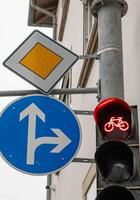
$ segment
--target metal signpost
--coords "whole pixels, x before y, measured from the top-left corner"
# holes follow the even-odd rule
[[[64,75],[78,59],[78,56],[67,49],[58,43],[42,33],[36,30],[32,33],[29,36],[13,53],[9,56],[3,64],[8,68],[28,81],[37,87],[45,93],[49,93],[51,90],[55,85]]]
[[[55,172],[61,169],[70,163],[76,155],[79,149],[81,141],[81,135],[80,126],[76,116],[65,104],[60,101],[56,99],[51,97],[47,97],[43,95],[34,95],[30,96],[26,96],[15,101],[9,104],[4,110],[1,115],[0,121],[1,137],[0,145],[1,147],[1,153],[4,159],[11,165],[15,168],[23,172],[36,175],[50,174]]]

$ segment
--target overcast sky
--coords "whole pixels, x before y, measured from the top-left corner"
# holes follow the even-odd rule
[[[0,11],[1,18],[0,23],[0,82],[0,90],[14,90],[19,89],[17,90],[28,89],[36,89],[21,78],[16,75],[4,67],[3,67],[2,63],[23,41],[33,30],[37,29],[36,27],[28,27],[27,24],[28,12],[29,0],[5,0],[1,2]],[[0,200],[46,200],[46,193],[45,189],[46,183],[46,176],[35,176],[27,175],[17,171],[9,166],[0,156]],[[13,100],[15,99],[14,97],[6,98],[0,98],[0,111],[6,106]],[[39,29],[46,34],[51,37],[52,35],[52,30],[44,28]]]

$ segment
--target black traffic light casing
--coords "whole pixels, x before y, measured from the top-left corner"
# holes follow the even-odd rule
[[[107,142],[101,145],[97,151],[96,150],[95,159],[96,161],[100,170],[102,176],[107,180],[111,182],[121,183],[122,182],[132,177],[133,175],[133,171],[134,171],[133,167],[134,165],[133,158],[133,154],[130,148],[125,143],[118,141],[109,141],[111,142]]]
[[[94,116],[97,127],[96,143],[97,149],[95,154],[95,158],[97,165],[97,189],[98,193],[97,200],[115,200],[119,199],[136,200],[140,199],[140,183],[139,160],[139,138],[138,129],[137,110],[136,106],[131,107],[124,101],[120,99],[116,98],[109,98],[100,102],[97,106],[94,111]]]
[[[129,190],[124,187],[120,186],[118,186],[114,185],[116,186],[111,186],[107,187],[99,193],[99,194],[96,199],[99,200],[113,200],[111,199],[116,200],[135,200],[135,198],[133,194]]]

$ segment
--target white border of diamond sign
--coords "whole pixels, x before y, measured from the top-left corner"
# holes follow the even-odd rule
[[[49,93],[53,88],[56,84],[65,74],[77,60],[78,56],[58,43],[53,40],[39,31],[35,29],[29,36],[3,63],[5,67],[6,67],[14,72],[19,75],[26,80],[41,90],[45,93]],[[63,58],[62,59],[62,60],[57,66],[46,78],[47,79],[42,79],[41,77],[25,67],[20,62],[31,50],[37,43],[40,43],[51,51]]]

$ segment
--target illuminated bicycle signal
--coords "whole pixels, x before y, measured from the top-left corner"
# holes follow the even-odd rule
[[[123,117],[111,117],[109,121],[110,122],[107,122],[104,126],[104,130],[107,132],[112,132],[115,127],[116,127],[123,131],[127,131],[129,129],[129,125],[125,120],[124,122]]]

